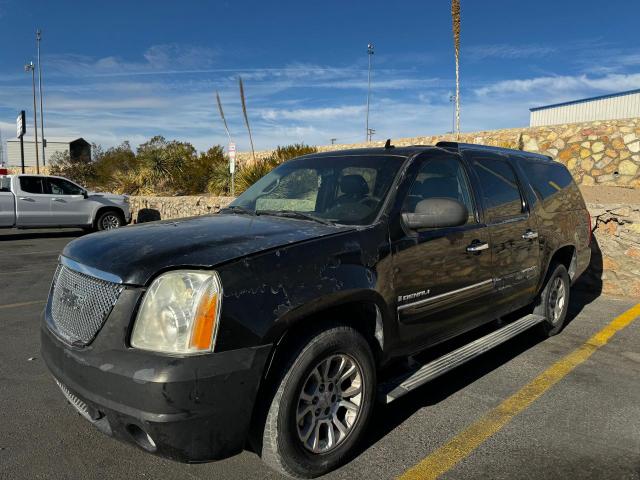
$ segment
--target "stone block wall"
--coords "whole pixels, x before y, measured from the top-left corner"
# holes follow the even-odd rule
[[[548,155],[567,166],[578,183],[584,185],[610,185],[640,188],[640,117],[631,119],[603,121],[527,128],[520,128],[464,133],[460,137],[459,142],[496,146],[524,150]],[[454,135],[449,134],[392,139],[392,143],[397,146],[403,146],[420,144],[433,145],[440,141],[455,141]],[[384,145],[384,140],[368,143],[317,146],[319,151],[328,151]],[[251,161],[250,153],[242,152],[238,155],[241,163]],[[256,152],[256,158],[261,158],[270,154],[270,151]]]
[[[640,298],[640,204],[627,205],[623,204],[587,204],[591,215],[593,236],[592,243],[592,260],[590,268],[581,282],[589,288],[602,288],[602,293],[635,298]]]
[[[201,196],[158,197],[152,196],[131,196],[130,201],[133,223],[141,223],[149,221],[179,218],[216,213],[233,201],[233,197]]]

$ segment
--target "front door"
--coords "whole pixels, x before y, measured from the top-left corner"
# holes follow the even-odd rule
[[[508,312],[525,305],[533,300],[539,274],[538,265],[539,247],[536,221],[529,213],[528,205],[517,175],[507,158],[497,154],[470,151],[467,155],[478,180],[485,210],[485,215],[491,237],[493,263],[495,271],[496,288],[501,292],[496,305],[496,314]]]
[[[492,277],[490,239],[488,228],[480,221],[468,178],[467,168],[457,155],[439,152],[421,161],[413,176],[408,193],[402,201],[401,212],[413,212],[418,202],[427,198],[439,197],[452,198],[464,204],[469,212],[467,222],[461,226],[410,231],[404,225],[398,238],[392,240],[394,279],[400,335],[404,342],[415,347],[423,347],[437,343],[469,330],[491,319],[491,305],[496,294]]]
[[[44,177],[36,176],[19,176],[17,184],[19,190],[15,192],[16,194],[16,225],[20,227],[25,226],[48,226],[51,224],[50,215],[50,200],[51,196],[47,192]]]
[[[85,225],[91,223],[91,212],[89,202],[83,197],[84,189],[81,187],[67,180],[60,178],[50,177],[47,180],[52,197],[51,200],[51,206],[52,224],[63,226],[72,226]]]

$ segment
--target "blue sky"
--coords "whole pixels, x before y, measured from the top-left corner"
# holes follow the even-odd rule
[[[326,145],[332,137],[343,143],[363,141],[368,41],[375,44],[370,125],[377,130],[377,139],[442,133],[451,129],[451,106],[448,99],[455,83],[449,1],[248,1],[64,1],[0,0],[0,127],[5,138],[15,135],[15,112],[26,108],[30,129],[32,114],[31,82],[22,65],[35,58],[34,31],[39,26],[43,31],[42,51],[45,88],[46,136],[79,136],[107,146],[129,139],[134,146],[157,134],[193,143],[199,150],[227,141],[215,105],[214,91],[219,90],[233,135],[241,150],[249,146],[242,119],[237,82],[238,74],[244,79],[256,150],[294,142]],[[530,107],[640,87],[640,39],[638,32],[640,1],[550,1],[462,0],[461,78],[462,82],[462,131],[527,126]]]

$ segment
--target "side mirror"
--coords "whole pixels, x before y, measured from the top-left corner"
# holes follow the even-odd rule
[[[415,230],[426,228],[434,228],[451,227],[463,225],[467,222],[468,216],[468,211],[465,205],[455,199],[449,198],[429,198],[419,202],[416,207],[414,213],[403,213],[402,218],[404,222],[410,229]]]
[[[82,193],[83,197],[86,199],[87,199],[89,195],[88,194],[87,190],[83,190]]]

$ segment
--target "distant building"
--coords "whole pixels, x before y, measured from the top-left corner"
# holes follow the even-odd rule
[[[631,118],[640,117],[640,89],[571,101],[555,104],[537,107],[530,109],[530,127],[539,126],[606,120]]]
[[[83,156],[90,158],[91,154],[91,146],[87,141],[82,138],[56,138],[48,138],[45,149],[46,161],[46,165],[50,165],[54,155],[59,152],[63,153],[68,152],[71,158],[79,158]],[[17,138],[7,140],[6,152],[4,159],[7,167],[21,167],[21,161],[20,140]],[[36,162],[35,143],[33,137],[24,137],[24,145],[25,167],[36,167]],[[38,140],[39,165],[43,166],[42,157],[42,150],[41,139]]]

